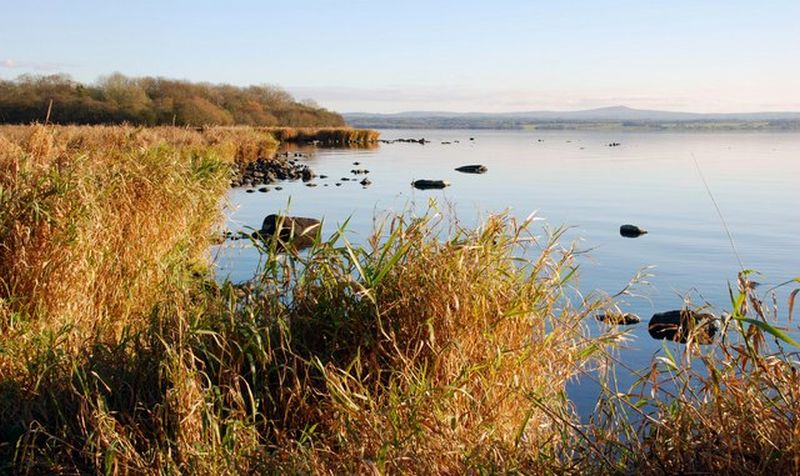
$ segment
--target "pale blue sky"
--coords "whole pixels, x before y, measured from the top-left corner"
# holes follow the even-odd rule
[[[576,109],[622,104],[634,107],[707,112],[770,110],[800,110],[800,0],[736,0],[480,1],[199,1],[0,1],[0,78],[12,78],[27,72],[65,72],[82,81],[93,81],[99,76],[115,71],[134,76],[147,75],[244,85],[265,83],[283,86],[300,98],[312,97],[322,105],[341,111],[395,112],[405,110],[504,111],[547,109]]]

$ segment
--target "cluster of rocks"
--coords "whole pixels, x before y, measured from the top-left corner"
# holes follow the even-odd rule
[[[432,142],[423,138],[416,139],[414,138],[398,138],[400,139],[388,140],[381,139],[380,142],[385,144],[402,143],[415,143],[423,145],[426,143]]]
[[[256,186],[262,184],[271,184],[283,180],[301,180],[305,182],[309,182],[316,176],[313,172],[307,165],[301,164],[293,160],[267,159],[260,159],[243,165],[238,164],[234,165],[230,183],[231,187],[252,186]]]
[[[711,313],[682,309],[656,313],[652,316],[648,324],[648,333],[653,339],[666,340],[684,344],[691,340],[696,343],[706,345],[713,343],[714,337],[719,331],[719,319]],[[598,313],[595,317],[598,321],[611,325],[633,325],[639,323],[641,319],[636,314],[617,312]]]
[[[617,147],[621,145],[621,143],[617,142],[612,142],[608,144],[608,147]]]

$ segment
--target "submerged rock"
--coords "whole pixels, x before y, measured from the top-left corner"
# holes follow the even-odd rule
[[[482,174],[487,172],[488,168],[483,165],[477,164],[475,165],[468,165],[462,166],[455,168],[455,170],[463,173],[478,174]]]
[[[635,314],[629,313],[607,312],[609,313],[602,313],[595,316],[596,319],[601,322],[612,325],[629,325],[638,324],[641,320],[639,316]]]
[[[654,314],[649,322],[648,329],[649,335],[655,339],[671,340],[675,342],[686,343],[691,337],[694,342],[701,344],[710,344],[718,331],[718,322],[716,317],[709,313],[703,313],[685,309],[664,312]]]
[[[277,235],[280,241],[279,245],[282,247],[290,243],[295,249],[301,249],[309,247],[313,244],[319,231],[321,221],[314,218],[302,217],[295,217],[282,215],[270,214],[264,219],[261,229],[253,233],[254,238],[265,240]]]
[[[635,225],[625,224],[620,227],[620,235],[624,237],[631,238],[635,238],[648,233],[647,231]]]
[[[449,183],[443,180],[418,179],[412,182],[412,187],[419,189],[442,189],[450,185]]]

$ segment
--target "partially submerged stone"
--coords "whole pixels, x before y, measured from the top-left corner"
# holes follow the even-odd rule
[[[631,325],[638,324],[641,320],[639,316],[635,314],[630,313],[610,312],[605,313],[600,313],[594,317],[599,321],[611,325]]]
[[[648,233],[647,230],[635,225],[629,224],[625,224],[620,227],[620,235],[624,237],[631,238],[635,238]]]
[[[671,340],[675,342],[686,343],[690,340],[700,344],[711,344],[718,330],[718,321],[714,314],[698,312],[684,309],[682,310],[675,310],[654,314],[649,322],[648,329],[649,335],[655,339]]]
[[[473,165],[467,165],[458,167],[454,170],[464,173],[479,174],[487,173],[488,169],[486,166],[478,164]]]
[[[419,189],[442,189],[450,185],[449,183],[443,180],[418,179],[412,182],[412,187]]]
[[[254,237],[265,240],[277,235],[281,246],[290,244],[297,249],[301,249],[309,247],[313,244],[317,236],[321,224],[320,220],[314,218],[302,217],[295,217],[282,215],[270,214],[264,220],[261,229],[254,233]]]

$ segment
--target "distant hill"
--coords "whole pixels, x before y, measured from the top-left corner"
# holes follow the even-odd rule
[[[489,128],[512,129],[531,127],[536,128],[576,128],[599,127],[623,127],[659,129],[670,128],[772,128],[793,129],[800,128],[800,112],[710,113],[712,114],[635,109],[623,106],[615,106],[587,110],[573,111],[540,111],[497,113],[460,113],[433,111],[417,111],[388,114],[360,113],[344,113],[344,118],[351,126],[374,128]]]

